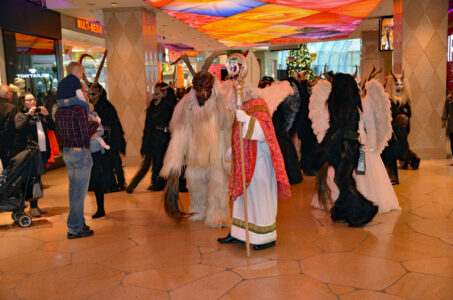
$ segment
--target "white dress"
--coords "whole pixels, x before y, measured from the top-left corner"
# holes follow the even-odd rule
[[[358,191],[379,207],[379,213],[385,213],[394,210],[401,210],[398,200],[382,160],[380,154],[376,150],[376,125],[374,115],[365,98],[362,102],[363,112],[360,119],[359,128],[360,140],[362,144],[366,146],[365,159],[366,170],[364,175],[353,174],[355,179]],[[335,175],[335,171],[333,167],[329,167],[327,182],[331,190],[332,198],[332,202],[335,202],[339,195],[339,191],[333,179]],[[319,203],[317,194],[315,194],[311,205],[316,208],[321,208]]]
[[[255,168],[251,181],[247,189],[247,201],[250,243],[254,245],[260,245],[275,241],[277,237],[276,228],[277,204],[277,182],[270,151],[260,124],[256,120],[251,140],[257,140],[257,152]],[[233,217],[231,229],[231,236],[242,241],[246,241],[244,217],[244,207],[243,196],[241,195],[233,202]],[[244,133],[246,133],[247,124],[244,125]]]

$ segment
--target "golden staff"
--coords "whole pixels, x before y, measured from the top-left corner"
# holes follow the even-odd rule
[[[236,103],[237,109],[242,108],[242,94],[244,83],[244,79],[247,73],[247,63],[246,59],[243,55],[238,53],[234,53],[227,58],[226,66],[229,74],[231,78],[237,77],[234,83],[234,86],[236,98]],[[246,187],[245,164],[244,154],[243,139],[243,130],[242,123],[238,121],[239,125],[240,149],[241,162],[243,189],[244,215],[245,226],[246,242],[246,246],[247,256],[250,257],[250,249],[249,232],[248,215],[247,198]]]

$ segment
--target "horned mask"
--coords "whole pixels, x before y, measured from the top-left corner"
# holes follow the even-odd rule
[[[88,87],[88,96],[90,101],[94,106],[98,102],[101,96],[104,91],[104,88],[98,83],[100,75],[104,65],[107,54],[107,50],[105,50],[103,57],[99,66],[95,77],[93,82],[89,81],[85,74],[84,73],[82,79],[84,80]],[[82,62],[85,57],[89,57],[95,60],[91,55],[87,54],[83,54],[80,58],[79,61],[82,65]]]
[[[193,77],[193,87],[196,93],[198,104],[201,106],[203,106],[207,100],[211,97],[213,84],[215,79],[213,75],[208,71],[211,64],[216,57],[222,55],[228,55],[224,52],[213,52],[205,61],[200,71],[196,73],[193,68],[187,56],[188,55],[183,55],[171,64],[175,64],[181,60],[186,64],[189,70]]]
[[[400,96],[402,91],[404,88],[404,69],[403,72],[401,75],[396,75],[392,72],[391,74],[393,78],[395,86],[395,94],[398,96]]]
[[[363,81],[361,85],[361,90],[364,97],[366,95],[366,91],[365,86],[368,81],[370,81],[375,78],[378,74],[382,72],[382,68],[378,70],[376,70],[376,68],[373,63],[373,67],[371,72],[367,78]]]

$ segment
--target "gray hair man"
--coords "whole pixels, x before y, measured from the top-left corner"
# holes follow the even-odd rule
[[[14,119],[17,112],[17,108],[12,104],[12,97],[13,95],[10,87],[6,85],[0,85],[0,142],[0,159],[4,168],[8,166],[10,157],[10,153],[14,144],[15,130],[15,126]]]

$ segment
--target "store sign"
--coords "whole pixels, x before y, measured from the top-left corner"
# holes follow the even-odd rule
[[[102,35],[103,33],[103,26],[96,22],[92,22],[85,20],[77,18],[76,21],[76,27],[79,29]]]
[[[171,50],[167,48],[165,48],[165,60],[167,63],[171,63],[176,61],[180,56],[185,55],[189,56],[190,57],[197,57],[198,55],[198,51],[185,51],[179,52]]]
[[[46,73],[40,74],[33,73],[30,73],[26,74],[17,74],[16,76],[19,78],[46,78],[50,77],[50,74]]]

